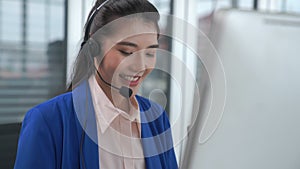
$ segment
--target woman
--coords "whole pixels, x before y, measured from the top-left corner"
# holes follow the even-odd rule
[[[56,97],[31,109],[26,115],[23,122],[15,165],[15,169],[54,168],[74,169],[79,168],[85,169],[144,168],[163,169],[172,168],[178,168],[174,152],[169,121],[164,110],[156,104],[146,99],[136,95],[141,83],[154,67],[156,60],[156,50],[158,43],[157,39],[159,32],[158,24],[159,16],[158,12],[152,4],[145,0],[110,0],[104,1],[98,0],[95,4],[89,15],[85,28],[85,34],[80,51],[76,60],[72,82],[67,93]]]

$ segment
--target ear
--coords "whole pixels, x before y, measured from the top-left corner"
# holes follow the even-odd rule
[[[92,57],[94,57],[99,56],[101,51],[100,50],[100,45],[101,44],[97,43],[97,41],[92,38],[89,38],[88,42],[87,40],[87,46],[88,44],[89,51]]]

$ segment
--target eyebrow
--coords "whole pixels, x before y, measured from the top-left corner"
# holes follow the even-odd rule
[[[133,47],[137,48],[139,46],[136,44],[131,42],[123,41],[118,43],[117,44],[117,45],[121,45]],[[146,48],[159,48],[159,44],[153,44],[155,45],[151,45]]]

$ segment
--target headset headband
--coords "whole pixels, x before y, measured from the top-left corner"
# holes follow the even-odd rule
[[[101,8],[102,7],[110,0],[107,0],[105,1],[98,6],[92,13],[88,19],[85,30],[84,41],[82,42],[81,47],[85,44],[89,37],[90,30],[91,24],[94,18],[98,12]]]

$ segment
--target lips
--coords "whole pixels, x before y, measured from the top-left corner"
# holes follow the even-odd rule
[[[128,86],[134,86],[138,85],[139,81],[139,78],[140,80],[141,76],[134,76],[121,74],[120,77],[124,80],[130,85]]]
[[[139,78],[139,76],[135,76],[125,75],[121,75],[121,77],[128,81],[137,81]]]

